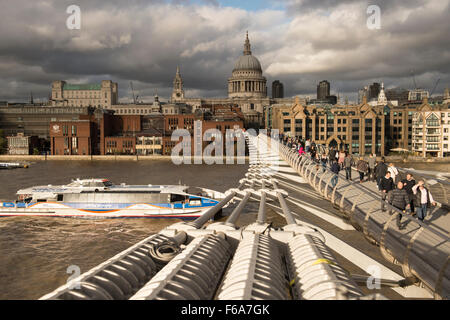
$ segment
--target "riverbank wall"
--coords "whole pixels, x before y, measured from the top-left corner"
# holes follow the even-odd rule
[[[123,155],[47,155],[0,155],[0,162],[7,162],[11,161],[20,162],[45,161],[143,161],[166,160],[177,160],[177,157],[159,155],[151,156]],[[193,163],[202,161],[206,163],[210,163],[215,162],[216,158],[214,157],[179,157],[178,160],[184,162],[188,161]],[[248,163],[250,157],[237,157],[235,156],[230,158],[233,159],[233,163]],[[227,163],[226,157],[223,157],[223,163]]]

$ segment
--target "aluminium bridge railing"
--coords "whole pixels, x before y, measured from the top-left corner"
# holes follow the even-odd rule
[[[324,237],[313,227],[297,223],[285,201],[287,192],[278,188],[277,180],[252,179],[246,178],[241,180],[238,188],[228,190],[225,197],[218,205],[207,210],[204,215],[189,223],[176,223],[142,241],[41,298],[74,300],[101,299],[115,300],[184,299],[202,300],[209,299],[227,300],[342,299],[384,299],[378,295],[365,296],[349,273],[344,270],[324,242]],[[258,213],[255,222],[240,228],[235,224],[244,212],[250,199],[259,201]],[[283,213],[287,224],[281,228],[274,228],[267,221],[266,206],[275,207]],[[239,202],[225,222],[207,223],[220,209],[232,202]],[[252,172],[258,171],[258,167],[251,165]],[[169,255],[163,247],[172,249]]]
[[[419,281],[434,294],[436,299],[448,299],[450,295],[450,244],[448,235],[402,212],[386,202],[387,212],[382,212],[380,195],[366,188],[360,184],[345,180],[340,177],[338,183],[333,188],[331,181],[335,175],[328,167],[324,168],[318,163],[314,161],[307,155],[301,156],[286,146],[269,137],[264,137],[263,142],[266,138],[273,144],[277,144],[280,156],[317,191],[334,204],[340,207],[341,211],[352,221],[354,225],[362,231],[368,240],[379,245],[382,255],[389,261],[401,265],[405,277],[412,283]],[[397,230],[395,220],[399,214],[403,214],[403,219],[408,221],[405,230]]]
[[[434,191],[442,191],[442,199],[441,203],[442,207],[450,208],[449,194],[450,188],[450,181],[446,180],[446,176],[448,179],[448,173],[445,175],[434,174],[423,170],[419,170],[412,168],[406,168],[396,167],[399,172],[405,177],[407,173],[415,174],[419,178],[424,180],[425,186],[431,190],[434,195]],[[326,145],[318,144],[316,146],[321,155],[322,153],[328,154],[329,149]],[[357,171],[356,167],[352,167],[353,170]],[[437,184],[440,188],[433,186]]]

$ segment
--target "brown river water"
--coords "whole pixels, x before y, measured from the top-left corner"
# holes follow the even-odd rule
[[[97,220],[61,218],[12,217],[0,219],[0,299],[37,299],[65,283],[72,274],[67,272],[69,266],[79,266],[81,274],[141,240],[180,220],[174,219],[119,219]],[[0,200],[14,200],[18,189],[37,185],[58,184],[68,184],[72,178],[107,178],[117,184],[124,182],[128,184],[183,184],[208,188],[223,192],[230,188],[237,187],[239,179],[243,179],[249,165],[175,165],[169,160],[154,160],[134,162],[94,161],[59,161],[35,162],[27,169],[0,170]],[[426,163],[396,163],[400,167],[449,172],[450,164]],[[239,219],[239,224],[246,224],[254,221],[257,204],[254,209],[250,209],[251,213]],[[284,220],[275,214],[272,216],[269,209],[268,218],[276,224],[284,225]]]
[[[86,271],[150,235],[180,220],[174,219],[119,219],[97,220],[66,218],[13,217],[0,219],[0,299],[37,299],[65,283],[72,273],[66,273],[69,266],[79,266],[81,273]],[[72,178],[107,178],[116,184],[124,182],[128,184],[184,184],[212,189],[223,192],[230,188],[238,187],[239,179],[243,179],[249,165],[174,165],[169,159],[137,162],[90,161],[52,161],[32,163],[29,169],[0,170],[0,200],[14,200],[16,191],[21,188],[39,185],[56,184],[68,184]]]

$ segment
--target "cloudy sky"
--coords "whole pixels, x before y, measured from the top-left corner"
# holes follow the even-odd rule
[[[270,94],[271,82],[277,79],[284,83],[286,96],[303,95],[315,96],[317,82],[326,78],[331,82],[332,92],[355,101],[358,88],[373,82],[384,82],[386,87],[413,88],[412,71],[415,75],[417,85],[431,91],[438,79],[441,79],[434,93],[442,95],[444,88],[450,86],[450,0],[244,0],[69,0],[0,0],[0,100],[27,101],[32,90],[35,99],[47,99],[52,80],[65,80],[72,83],[94,83],[106,78],[118,82],[120,102],[131,101],[130,80],[141,100],[151,102],[156,91],[163,101],[168,99],[177,65],[180,65],[187,97],[223,97],[227,95],[227,79],[231,74],[235,60],[242,54],[245,32],[249,31],[253,54],[260,60],[267,80]],[[70,30],[65,26],[69,15],[66,10],[72,3],[81,7],[81,30]],[[368,6],[376,4],[381,8],[381,29],[369,29],[366,22],[373,15],[367,13]]]

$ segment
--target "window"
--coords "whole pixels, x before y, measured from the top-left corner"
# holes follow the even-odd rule
[[[426,121],[426,125],[429,126],[439,126],[439,120],[435,114],[430,114],[432,115],[428,117]]]
[[[74,125],[72,125],[72,135],[75,136],[76,136],[77,132],[77,127]]]

